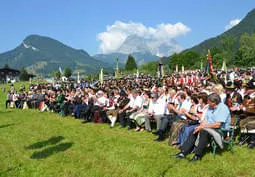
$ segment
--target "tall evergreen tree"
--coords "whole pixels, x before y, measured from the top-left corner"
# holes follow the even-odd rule
[[[132,55],[129,55],[125,66],[125,70],[130,71],[130,70],[137,69],[137,65],[135,59]]]
[[[10,65],[6,64],[5,63],[4,68],[9,68],[9,66]]]

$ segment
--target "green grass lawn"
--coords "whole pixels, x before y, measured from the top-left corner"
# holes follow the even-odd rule
[[[36,110],[29,110],[5,109],[4,105],[5,95],[1,91],[0,96],[1,100],[0,107],[0,176],[6,177],[13,176],[22,176],[26,177],[37,176],[100,176],[106,176],[113,177],[128,176],[126,177],[141,176],[147,177],[154,176],[248,176],[255,176],[254,163],[255,155],[253,150],[249,150],[244,147],[234,147],[235,151],[233,155],[228,151],[218,152],[214,160],[210,151],[203,158],[201,162],[191,163],[186,160],[181,160],[169,157],[179,151],[167,145],[167,141],[159,143],[154,142],[155,136],[146,132],[136,132],[119,128],[119,126],[110,129],[108,124],[92,124],[94,123],[83,124],[78,120],[71,117],[62,117],[53,113],[41,113]]]

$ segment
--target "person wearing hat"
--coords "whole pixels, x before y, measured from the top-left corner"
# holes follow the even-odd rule
[[[236,112],[238,112],[242,109],[242,105],[243,101],[241,94],[237,92],[238,88],[237,85],[236,87],[232,81],[231,81],[227,82],[227,83],[225,87],[226,91],[226,96],[225,103],[229,108],[231,110],[232,114]]]
[[[242,115],[243,119],[241,119],[239,124],[241,129],[241,133],[240,141],[238,144],[238,145],[242,145],[247,141],[248,141],[248,145],[247,148],[255,148],[255,80],[251,79],[246,86],[246,93],[244,101],[243,112],[244,114]]]

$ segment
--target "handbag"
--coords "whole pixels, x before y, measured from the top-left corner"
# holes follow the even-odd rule
[[[185,122],[186,124],[190,125],[194,125],[199,124],[199,121],[197,120],[186,119]]]

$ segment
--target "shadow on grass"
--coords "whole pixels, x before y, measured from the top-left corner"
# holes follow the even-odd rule
[[[26,147],[24,148],[27,149],[38,149],[49,145],[53,145],[58,143],[59,142],[65,138],[63,136],[59,136],[55,137],[55,136],[45,141],[41,141],[33,144]]]
[[[73,144],[74,143],[62,143],[60,144],[59,144],[53,147],[50,147],[38,152],[34,152],[31,156],[30,158],[33,159],[43,159],[48,157],[59,152],[61,152],[65,151],[70,148]]]
[[[10,124],[0,125],[0,128],[3,128],[15,125],[13,122],[12,124]]]
[[[4,114],[6,114],[14,111],[9,109],[7,110],[1,111],[3,110],[0,111],[1,115]]]

